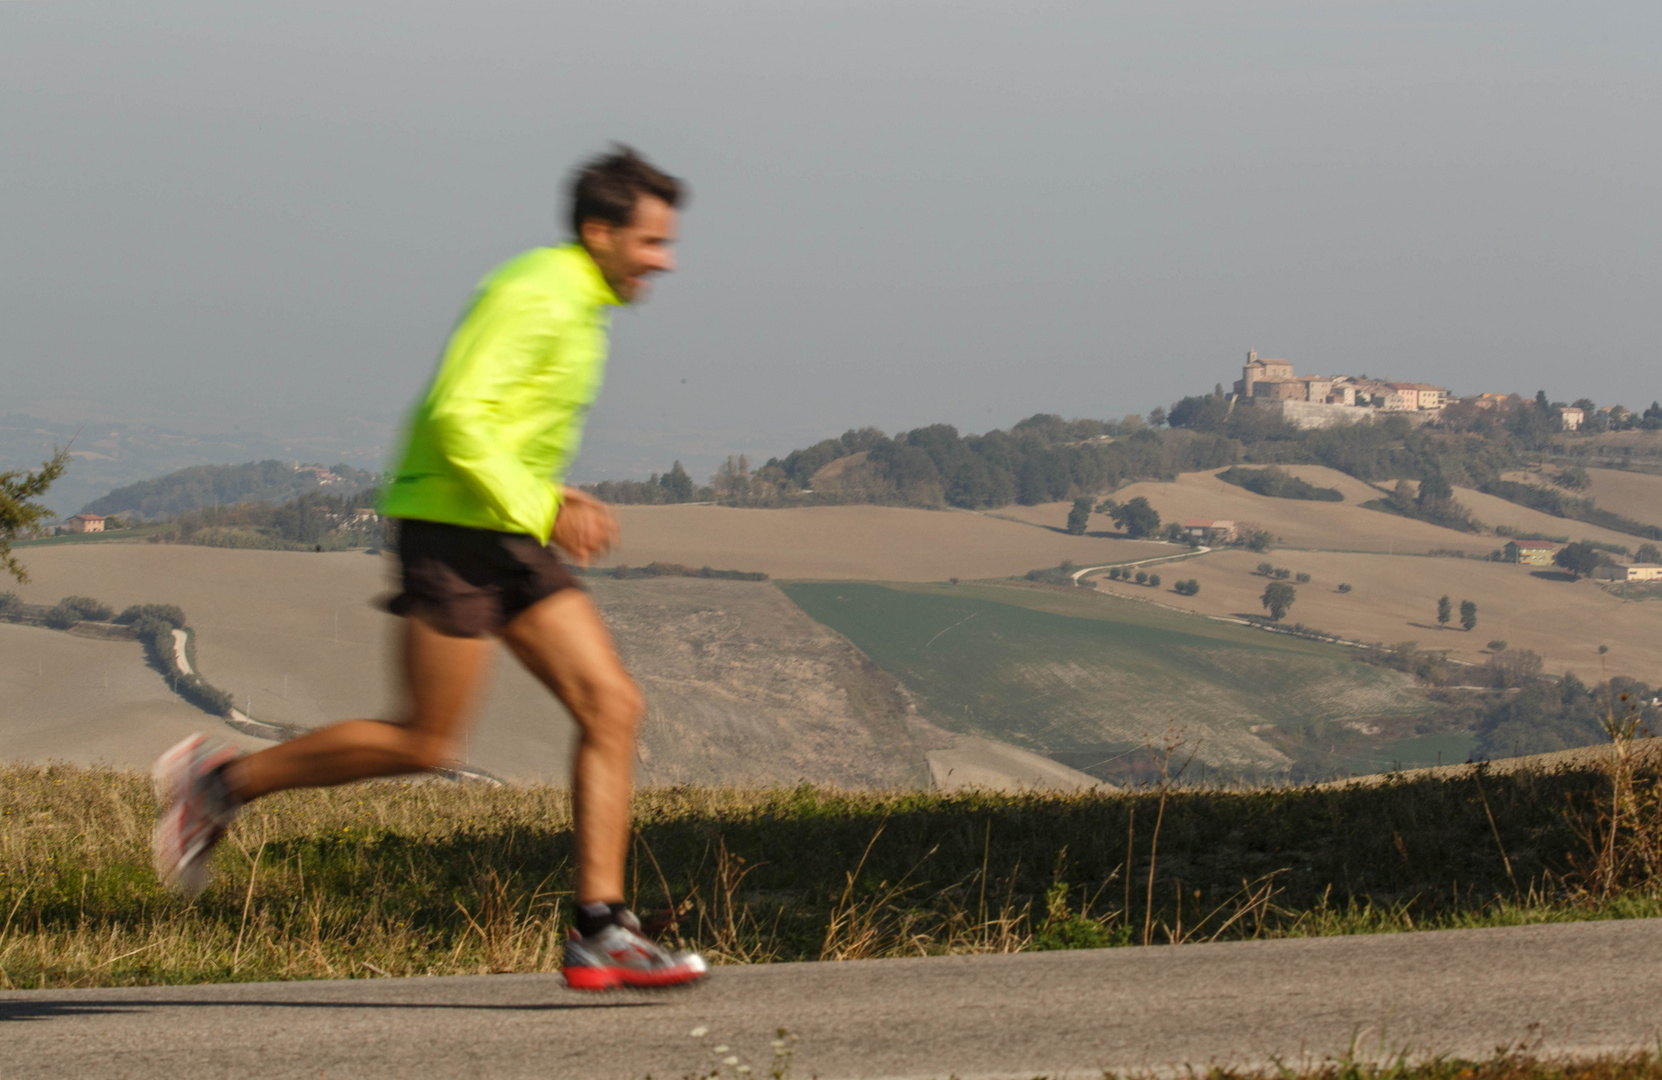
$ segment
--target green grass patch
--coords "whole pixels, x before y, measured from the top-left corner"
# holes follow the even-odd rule
[[[780,587],[812,617],[845,636],[916,695],[926,716],[950,730],[987,736],[1039,751],[1108,779],[1124,780],[1128,769],[1146,770],[1148,756],[1137,751],[1172,727],[1181,729],[1205,776],[1242,778],[1296,775],[1303,778],[1382,770],[1374,748],[1355,744],[1361,731],[1381,730],[1381,723],[1404,722],[1427,715],[1433,708],[1405,676],[1360,663],[1340,647],[1248,629],[1090,593],[983,584],[954,586],[787,582]],[[1253,727],[1276,729],[1280,742],[1274,746],[1254,734]]]
[[[1449,732],[1397,740],[1380,748],[1379,756],[1393,770],[1462,763],[1466,762],[1479,745],[1480,738],[1473,732]]]

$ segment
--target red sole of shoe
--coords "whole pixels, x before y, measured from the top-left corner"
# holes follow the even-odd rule
[[[567,969],[563,972],[568,988],[580,990],[606,990],[624,988],[664,988],[686,984],[702,978],[706,973],[677,971],[656,973],[645,973],[613,968],[578,967]]]

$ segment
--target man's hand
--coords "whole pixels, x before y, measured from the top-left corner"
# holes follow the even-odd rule
[[[604,555],[620,542],[620,529],[615,517],[605,503],[582,491],[571,487],[561,487],[561,501],[550,542],[567,553],[577,565],[586,566],[592,558]]]

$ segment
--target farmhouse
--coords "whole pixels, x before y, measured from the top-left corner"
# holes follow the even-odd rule
[[[1196,519],[1183,521],[1182,526],[1186,535],[1205,543],[1232,543],[1236,537],[1236,526],[1233,520]]]
[[[77,533],[85,533],[102,532],[105,528],[105,519],[103,515],[89,514],[77,514],[67,520],[64,527],[68,532]]]
[[[1570,431],[1578,430],[1583,423],[1585,418],[1584,410],[1572,406],[1560,410],[1563,430]]]
[[[1513,540],[1508,542],[1504,550],[1506,561],[1531,565],[1551,565],[1559,545],[1548,541],[1528,540]]]
[[[1662,581],[1662,564],[1632,564],[1624,566],[1618,566],[1616,570],[1624,572],[1624,576],[1617,580],[1623,580],[1631,582]]]

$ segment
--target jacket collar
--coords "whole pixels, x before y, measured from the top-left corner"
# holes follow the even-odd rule
[[[590,254],[579,242],[571,241],[557,249],[570,258],[582,283],[585,297],[597,305],[619,305],[623,302],[614,292]]]

